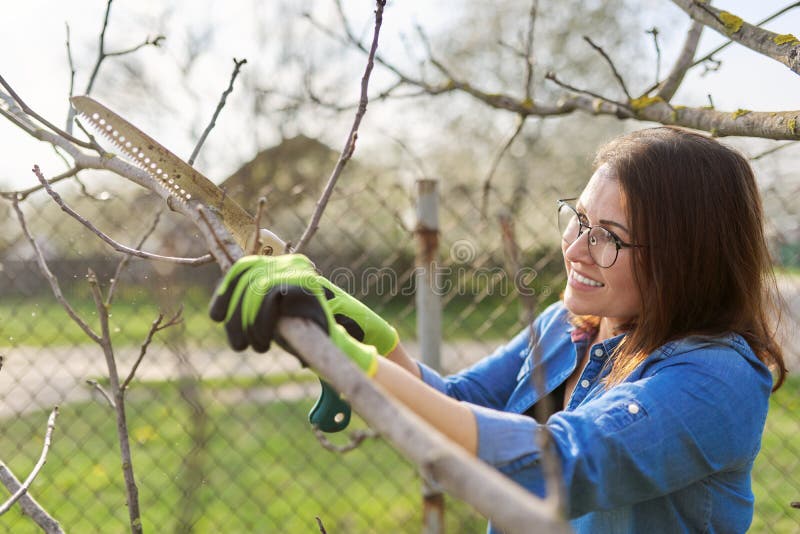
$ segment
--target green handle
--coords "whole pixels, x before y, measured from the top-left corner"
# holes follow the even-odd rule
[[[334,390],[332,386],[320,378],[321,390],[320,397],[312,408],[308,415],[310,423],[324,432],[330,433],[342,431],[348,426],[351,416],[351,409],[349,404]]]

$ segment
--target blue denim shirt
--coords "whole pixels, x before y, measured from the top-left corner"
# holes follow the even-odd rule
[[[668,343],[652,353],[623,383],[605,390],[599,380],[609,371],[606,362],[623,335],[591,345],[590,358],[564,410],[552,415],[545,424],[554,439],[561,466],[567,498],[567,512],[576,533],[678,532],[744,533],[751,523],[754,503],[750,477],[765,422],[773,377],[740,335],[733,334],[716,338],[688,338]],[[539,399],[532,380],[532,361],[528,346],[529,332],[527,328],[513,340],[467,370],[446,378],[420,363],[423,381],[445,394],[468,403],[476,416],[478,431],[478,456],[529,490],[542,497],[544,483],[535,433],[543,426],[523,413]],[[534,324],[541,345],[541,363],[545,376],[545,393],[551,392],[571,375],[590,341],[573,339],[563,303],[558,302],[543,312]]]

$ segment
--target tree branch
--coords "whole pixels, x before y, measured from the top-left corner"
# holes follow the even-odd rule
[[[152,323],[145,340],[141,346],[140,353],[126,378],[119,388],[124,392],[133,379],[138,368],[145,355],[154,335],[160,331],[175,325],[180,324],[183,320],[182,316],[183,306],[181,305],[177,312],[166,323],[161,324],[164,317],[163,313],[159,313],[158,317]]]
[[[629,102],[632,98],[621,75],[614,64],[610,57],[602,47],[593,42],[591,38],[587,36],[583,36],[583,39],[603,57],[611,69],[613,74],[627,98]]]
[[[384,7],[387,0],[376,0],[375,21],[372,43],[369,51],[367,63],[361,82],[361,92],[359,106],[346,142],[335,167],[327,182],[323,192],[315,207],[312,217],[293,251],[301,252],[305,247],[319,227],[319,222],[335,186],[342,171],[351,158],[354,151],[361,121],[366,112],[368,101],[368,88],[370,76],[374,66],[374,60],[377,49]]]
[[[38,475],[46,462],[47,457],[51,444],[52,433],[55,427],[55,420],[58,414],[58,407],[56,406],[52,411],[48,419],[46,432],[45,434],[43,447],[39,459],[23,484],[19,486],[9,498],[0,507],[0,515],[5,514],[22,496],[26,494],[32,483]]]
[[[207,137],[216,124],[216,120],[224,107],[228,96],[233,90],[233,84],[239,73],[242,66],[247,63],[247,59],[238,60],[233,57],[234,67],[227,89],[222,94],[219,102],[206,129],[203,132],[187,162],[191,166],[192,166],[204,143]]]
[[[206,264],[212,262],[212,257],[208,254],[200,257],[192,258],[188,258],[165,256],[146,252],[123,245],[119,243],[98,229],[88,220],[76,212],[65,203],[60,195],[55,191],[44,177],[37,164],[32,170],[39,180],[42,186],[61,209],[66,213],[75,219],[115,250],[129,255],[141,258],[193,266]]]
[[[791,34],[781,35],[748,23],[737,16],[697,0],[671,0],[692,18],[728,37],[732,40],[742,45],[785,65],[796,74],[800,74],[800,40]]]
[[[86,335],[96,343],[100,343],[100,338],[76,312],[65,298],[60,288],[58,280],[50,271],[42,252],[29,230],[26,223],[24,215],[19,206],[18,200],[14,199],[12,205],[24,234],[34,250],[40,271],[48,282],[55,297],[65,310],[70,318],[83,330]]]
[[[667,78],[658,85],[658,89],[657,96],[661,98],[666,102],[670,101],[681,84],[686,73],[692,65],[703,27],[701,23],[694,21],[689,30],[686,37],[680,54]]]
[[[713,56],[715,55],[733,43],[735,41],[729,40],[728,41],[719,46],[704,56],[692,63],[691,68],[706,61],[712,60]],[[757,23],[757,26],[761,26],[766,23],[795,8],[800,6],[800,2],[796,2],[787,6]]]

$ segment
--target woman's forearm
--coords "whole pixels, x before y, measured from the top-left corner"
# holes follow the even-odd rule
[[[419,371],[414,361],[403,351],[399,358],[401,362],[412,362],[415,373],[409,369],[402,363],[395,363],[393,356],[397,349],[388,358],[379,358],[378,370],[373,379],[395,398],[468,452],[475,455],[477,451],[478,438],[476,421],[473,413],[465,404],[447,396],[432,388],[419,379]]]
[[[421,378],[420,371],[416,361],[407,353],[401,343],[398,343],[394,350],[389,353],[386,357],[416,377]]]

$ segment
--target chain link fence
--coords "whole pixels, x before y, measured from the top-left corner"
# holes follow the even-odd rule
[[[314,375],[276,347],[266,354],[234,353],[226,345],[222,327],[207,319],[207,302],[220,273],[215,265],[189,267],[134,259],[119,273],[120,260],[40,193],[20,204],[66,298],[92,328],[97,328],[97,314],[85,276],[91,267],[105,290],[116,285],[110,312],[110,330],[120,375],[126,378],[140,356],[151,324],[161,310],[169,316],[182,308],[183,323],[157,333],[137,369],[127,395],[128,423],[144,531],[205,532],[420,532],[422,523],[422,488],[416,469],[378,437],[369,437],[346,454],[321,445],[305,418],[320,389]],[[108,373],[103,352],[71,321],[41,274],[7,202],[2,204],[4,238],[0,255],[0,355],[0,459],[23,479],[39,457],[48,413],[55,404],[61,408],[47,463],[30,492],[70,532],[123,532],[129,529],[114,413],[107,397]],[[526,282],[534,291],[539,310],[558,298],[565,282],[555,226],[555,199],[577,192],[552,186],[517,187],[508,198],[493,191],[484,217],[481,186],[444,180],[440,185],[440,248],[443,326],[442,369],[452,373],[482,357],[523,328],[526,315],[506,266],[498,214],[514,222]],[[307,252],[324,274],[374,308],[396,326],[411,353],[416,355],[414,187],[377,180],[338,189]],[[756,503],[755,532],[796,532],[800,527],[800,511],[789,506],[800,499],[800,394],[800,382],[793,375],[773,398],[762,450],[754,472]],[[798,368],[798,321],[800,314],[800,235],[797,187],[787,181],[764,188],[781,291],[788,305],[783,324],[790,370]],[[85,216],[123,243],[136,243],[145,233],[158,209],[154,200],[137,192],[114,195],[92,192],[102,200],[90,200],[76,192],[67,195]],[[299,236],[313,208],[316,192],[298,185],[272,192],[264,225],[289,238]],[[166,212],[142,248],[172,255],[202,255],[203,249],[190,225]],[[486,521],[460,502],[445,500],[445,532],[484,532]],[[0,518],[0,532],[26,533],[39,531],[16,507]],[[334,446],[346,446],[355,432],[366,432],[366,426],[356,415],[347,432],[326,436]]]

